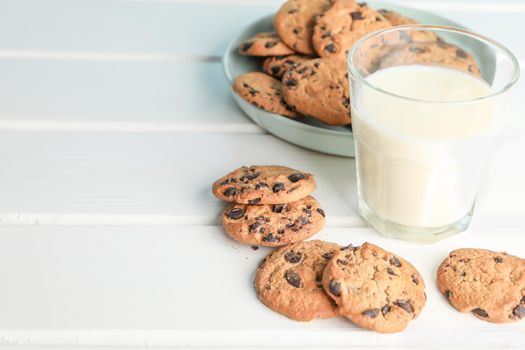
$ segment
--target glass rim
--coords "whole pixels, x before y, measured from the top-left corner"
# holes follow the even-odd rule
[[[461,104],[481,101],[495,97],[502,94],[507,91],[516,84],[520,75],[520,67],[519,62],[513,53],[507,48],[495,40],[488,37],[465,29],[452,26],[440,25],[410,24],[408,25],[402,25],[383,29],[367,34],[356,42],[350,50],[347,56],[347,64],[350,74],[370,88],[381,93],[394,97],[410,101],[426,103],[445,104]],[[357,50],[363,43],[371,38],[380,36],[386,33],[404,30],[421,30],[423,29],[450,32],[468,36],[480,42],[484,42],[494,46],[505,54],[511,60],[513,67],[513,74],[511,79],[501,88],[487,95],[471,99],[455,100],[446,101],[421,99],[400,95],[378,87],[371,83],[357,70],[353,61],[354,56]]]

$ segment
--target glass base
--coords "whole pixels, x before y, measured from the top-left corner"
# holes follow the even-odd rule
[[[421,227],[404,225],[383,219],[373,212],[363,200],[359,197],[359,214],[373,226],[378,232],[387,237],[409,241],[423,243],[434,243],[467,230],[471,222],[474,209],[474,206],[465,216],[453,223],[439,227]]]

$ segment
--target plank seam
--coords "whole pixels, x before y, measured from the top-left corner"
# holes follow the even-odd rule
[[[181,54],[175,53],[162,53],[156,52],[152,53],[132,52],[99,52],[77,51],[19,50],[0,50],[0,59],[32,59],[53,60],[76,61],[91,61],[120,62],[124,61],[139,62],[165,62],[178,63],[193,62],[216,63],[221,62],[221,57],[210,55]]]
[[[221,226],[220,221],[218,217],[213,218],[201,216],[180,216],[165,214],[106,214],[84,213],[59,214],[53,213],[14,213],[4,212],[0,214],[0,226],[6,225],[15,226],[215,226]],[[359,216],[329,216],[326,227],[368,227]]]
[[[489,3],[469,2],[418,1],[414,0],[410,1],[391,1],[377,1],[374,3],[378,5],[385,4],[399,4],[407,7],[422,8],[428,10],[445,10],[449,12],[461,12],[465,11],[474,12],[508,12],[525,11],[525,4],[516,2],[493,2]],[[244,7],[255,6],[272,6],[277,8],[284,0],[273,1],[263,0],[253,0],[249,1],[237,0],[94,0],[98,2],[142,3],[170,3],[177,4],[181,3],[200,4],[227,5],[246,6]]]
[[[107,132],[142,133],[202,133],[206,134],[210,133],[217,134],[268,134],[265,130],[253,123],[192,123],[128,121],[124,122],[117,121],[113,122],[100,122],[60,120],[18,120],[0,119],[0,130],[11,131],[74,131]]]
[[[0,59],[31,59],[48,60],[71,61],[90,61],[113,62],[141,62],[152,63],[156,62],[183,63],[221,63],[223,57],[211,55],[198,55],[170,53],[151,53],[129,52],[124,53],[106,52],[70,51],[14,50],[0,50]],[[518,58],[520,65],[525,68],[525,58]]]

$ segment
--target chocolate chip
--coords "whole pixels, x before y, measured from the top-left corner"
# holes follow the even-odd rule
[[[446,297],[446,298],[450,300],[451,296],[452,296],[452,292],[450,290],[446,290],[444,293],[444,294]]]
[[[323,254],[323,258],[327,260],[329,260],[333,257],[333,253],[332,252],[328,252],[328,253]]]
[[[376,308],[374,309],[368,309],[362,312],[363,317],[364,316],[367,316],[371,318],[375,318],[379,314],[380,310]]]
[[[248,93],[252,96],[256,96],[259,92],[260,91],[253,89],[255,88],[250,87],[248,90]]]
[[[330,53],[334,53],[336,50],[335,45],[332,43],[329,44],[324,47],[324,50]]]
[[[266,47],[264,48],[273,48],[277,43],[278,42],[274,42],[270,41],[271,42],[266,42],[264,46]]]
[[[350,250],[354,251],[357,250],[358,247],[355,247],[351,244],[348,245],[340,248],[340,251]]]
[[[228,218],[235,220],[242,218],[245,213],[244,209],[240,208],[231,208],[227,210],[225,214]]]
[[[257,246],[251,246],[251,249],[255,251],[259,249],[259,247]]]
[[[260,182],[256,184],[255,189],[257,190],[261,188],[268,187],[269,187],[266,183],[262,182]]]
[[[341,259],[337,259],[336,263],[340,265],[346,265],[349,263],[346,261]]]
[[[501,256],[496,256],[494,259],[495,262],[497,263],[501,263],[503,262],[503,258],[499,257]]]
[[[456,56],[460,58],[467,58],[468,56],[468,55],[463,49],[459,48],[457,48],[456,52]]]
[[[522,305],[517,305],[513,310],[513,315],[521,319],[522,318],[525,316],[525,307]]]
[[[295,183],[296,182],[303,179],[305,179],[308,177],[305,174],[301,173],[295,173],[290,175],[289,174],[288,178],[290,181]]]
[[[246,51],[252,47],[253,43],[254,42],[247,42],[242,44],[241,45],[241,51]]]
[[[388,267],[387,269],[387,273],[391,275],[395,275],[394,276],[396,275],[392,268]]]
[[[302,68],[297,70],[297,73],[301,74],[301,75],[305,73],[308,69],[308,67],[304,67]]]
[[[314,65],[315,68],[319,68],[320,64],[319,62],[315,62]],[[301,174],[301,175],[305,176],[302,174]]]
[[[296,27],[293,29],[293,33],[296,34],[300,33],[302,29],[303,28],[297,27]]]
[[[270,68],[271,72],[273,75],[277,75],[280,71],[281,67],[279,66],[275,66]]]
[[[395,302],[394,300],[394,305],[395,305],[401,308],[407,312],[408,313],[413,313],[413,308],[411,304],[408,300],[396,300]]]
[[[392,311],[391,310],[391,306],[387,304],[386,304],[381,308],[381,312],[384,317],[388,312]]]
[[[233,196],[237,193],[237,189],[233,187],[229,187],[231,188],[228,188],[222,193],[226,196]]]
[[[259,232],[259,233],[263,234],[265,231],[265,227],[260,227]]]
[[[288,12],[288,14],[292,14],[297,12],[299,10],[295,9],[290,9]]]
[[[248,173],[250,174],[243,175],[243,176],[239,178],[239,180],[245,183],[252,180],[256,178],[261,174],[259,173]]]
[[[278,242],[279,240],[275,237],[274,237],[273,233],[270,233],[261,239],[263,240],[261,241],[273,243],[274,242]]]
[[[349,108],[350,104],[350,100],[347,96],[346,98],[343,98],[343,102],[342,103],[345,108]]]
[[[413,282],[417,285],[419,285],[419,280],[415,274],[412,274],[411,277]]]
[[[415,46],[411,47],[410,47],[409,51],[412,52],[416,53],[417,54],[421,54],[427,51],[423,48]]]
[[[353,20],[361,20],[365,18],[363,17],[361,12],[359,11],[355,11],[350,14]]]
[[[298,83],[297,80],[293,79],[288,79],[284,82],[286,87],[291,88],[297,87]]]
[[[325,213],[323,209],[319,208],[316,209],[316,210],[321,216],[325,217]]]
[[[249,227],[249,232],[253,233],[254,232],[256,231],[259,226],[261,226],[261,223],[257,222],[250,224]]]
[[[328,32],[323,33],[321,36],[322,39],[324,39],[331,36],[331,31],[326,31]]]
[[[485,317],[484,318],[489,316],[488,313],[484,310],[480,308],[476,308],[472,310],[473,313],[481,317]]]
[[[226,179],[219,184],[220,185],[224,185],[237,182],[238,181],[234,178],[230,178]]]
[[[337,297],[340,296],[341,290],[341,286],[340,282],[334,281],[336,280],[331,280],[328,285],[330,293],[335,296]]]
[[[248,203],[251,204],[258,204],[261,200],[261,198],[256,198],[254,199],[248,200]]]
[[[298,185],[296,186],[295,186],[291,188],[286,192],[289,193],[290,193],[296,190],[301,186]]]
[[[400,267],[401,265],[400,261],[396,258],[398,257],[392,256],[389,261],[391,265],[395,266],[396,267]]]
[[[272,188],[273,192],[276,193],[284,190],[285,188],[285,187],[284,183],[278,182],[279,183],[275,183]]]
[[[281,213],[283,209],[286,206],[282,204],[277,204],[273,206],[272,211],[272,212],[277,213]]]
[[[292,251],[285,253],[284,257],[287,262],[294,264],[298,263],[301,259],[301,254],[293,251]]]
[[[265,220],[264,216],[257,216],[255,219],[255,220],[260,221],[265,221]]]
[[[282,97],[280,100],[281,105],[283,105],[284,106],[286,110],[293,112],[297,111],[296,110],[295,106],[287,104],[285,100]]]
[[[291,285],[296,288],[298,288],[302,287],[302,281],[299,275],[296,273],[290,270],[287,270],[284,276],[287,282]]]
[[[306,225],[311,223],[311,222],[307,217],[301,216],[299,219],[299,220],[302,225]]]

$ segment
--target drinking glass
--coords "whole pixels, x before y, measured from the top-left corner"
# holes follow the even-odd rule
[[[490,157],[498,142],[507,117],[505,110],[510,93],[519,76],[519,64],[512,53],[494,40],[462,29],[442,26],[410,25],[390,28],[369,34],[356,43],[348,54],[348,65],[350,81],[352,124],[355,141],[359,213],[382,235],[413,241],[433,242],[466,230],[471,222],[477,195]]]

